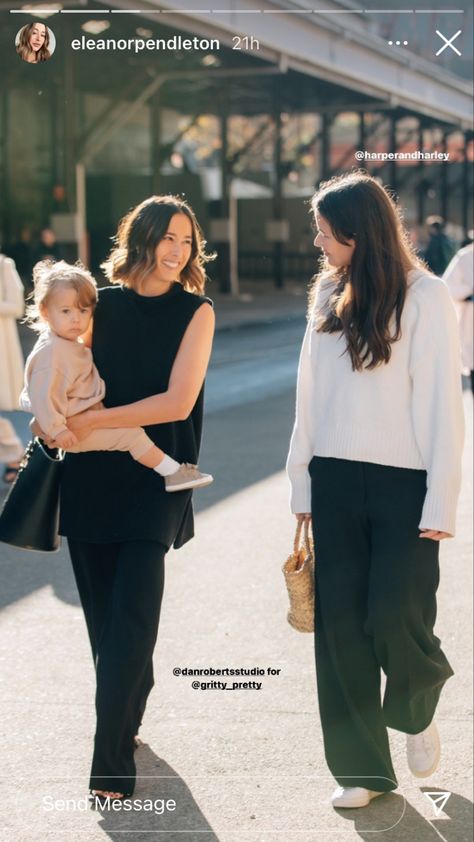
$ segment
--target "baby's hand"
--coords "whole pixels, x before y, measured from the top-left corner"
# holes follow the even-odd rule
[[[66,429],[56,435],[55,440],[58,447],[65,450],[74,446],[78,443],[78,440],[74,433]]]

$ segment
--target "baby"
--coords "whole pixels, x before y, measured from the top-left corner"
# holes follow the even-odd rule
[[[68,429],[67,419],[88,409],[100,407],[105,394],[105,385],[94,364],[91,351],[80,338],[87,332],[97,303],[97,288],[94,278],[84,267],[61,262],[39,262],[34,269],[34,302],[27,310],[27,323],[40,335],[26,362],[25,371],[25,385],[20,397],[21,408],[35,416],[44,434],[56,441],[58,446],[74,453],[103,450],[129,451],[132,457],[141,464],[154,470],[163,477],[166,491],[172,492],[209,485],[214,480],[210,474],[201,473],[196,466],[186,463],[180,464],[156,446],[142,428],[119,428],[94,430],[81,441]]]

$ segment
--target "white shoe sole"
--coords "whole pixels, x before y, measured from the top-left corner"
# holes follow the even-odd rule
[[[178,484],[180,485],[174,485],[171,487],[166,487],[166,491],[169,493],[183,490],[187,490],[200,487],[204,487],[209,485],[213,482],[213,478],[210,474],[208,477],[204,477],[199,480],[194,480]]]
[[[368,806],[373,799],[379,796],[386,794],[385,791],[368,791],[367,796],[366,796],[351,800],[349,796],[345,804],[344,801],[344,795],[331,801],[332,805],[335,809],[355,809]]]

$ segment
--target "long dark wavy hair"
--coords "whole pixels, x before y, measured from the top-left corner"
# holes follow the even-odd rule
[[[375,179],[363,172],[358,171],[323,182],[312,200],[312,211],[327,220],[334,236],[341,243],[347,245],[349,240],[356,240],[350,266],[333,268],[324,260],[321,273],[316,278],[310,294],[310,309],[314,303],[316,283],[327,278],[334,280],[335,288],[328,301],[328,311],[317,318],[316,330],[330,333],[343,331],[346,341],[346,349],[351,359],[353,370],[372,369],[389,362],[391,355],[391,345],[401,337],[401,317],[407,290],[407,273],[414,268],[425,268],[416,254],[403,225],[401,214],[392,197]]]
[[[191,255],[179,279],[186,290],[200,294],[204,291],[206,276],[204,267],[207,262],[215,258],[215,254],[208,254],[205,249],[206,243],[193,211],[186,201],[177,196],[167,195],[150,197],[133,209],[120,221],[116,237],[114,239],[115,245],[108,258],[101,266],[111,283],[121,283],[139,292],[145,279],[156,267],[155,249],[167,231],[172,217],[176,214],[184,214],[190,220],[192,227],[192,236]]]
[[[22,28],[20,32],[19,41],[16,49],[18,54],[23,60],[28,61],[28,57],[30,53],[34,52],[30,45],[30,36],[35,25],[42,25],[45,29],[45,39],[43,44],[36,54],[36,63],[49,60],[51,58],[51,54],[49,50],[49,31],[47,26],[40,21],[33,21]]]

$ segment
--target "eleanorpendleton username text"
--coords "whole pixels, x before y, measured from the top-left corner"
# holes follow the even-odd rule
[[[71,44],[72,50],[93,51],[132,51],[136,53],[143,51],[186,51],[199,50],[208,52],[220,50],[220,43],[218,39],[185,38],[180,35],[175,35],[167,39],[144,39],[140,38],[118,39],[111,38],[103,39],[90,38],[85,36],[72,40]]]

